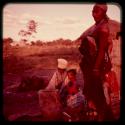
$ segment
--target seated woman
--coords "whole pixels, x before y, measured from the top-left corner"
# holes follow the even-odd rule
[[[52,120],[56,121],[61,119],[61,115],[62,111],[61,113],[62,106],[59,99],[58,98],[58,93],[67,75],[66,69],[67,67],[68,62],[64,59],[60,58],[57,60],[58,62],[57,70],[54,73],[48,85],[45,89],[42,89],[38,91],[38,95],[40,108],[42,114],[45,119]]]
[[[61,88],[62,84],[64,81],[66,77],[67,73],[66,74],[66,69],[68,64],[67,60],[63,59],[64,58],[60,58],[56,61],[58,61],[58,65],[57,69],[53,75],[48,85],[45,89],[46,90],[59,90]]]

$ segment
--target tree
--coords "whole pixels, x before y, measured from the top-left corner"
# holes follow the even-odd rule
[[[37,27],[37,22],[33,20],[30,20],[26,25],[26,30],[22,29],[19,31],[18,35],[21,36],[21,40],[22,42],[25,38],[26,41],[28,41],[28,38],[32,37],[36,37],[32,35],[35,33],[37,33],[36,29]]]
[[[13,43],[13,39],[9,37],[8,38],[4,38],[3,41],[3,42],[4,47],[8,47],[7,48],[11,46],[11,43]]]
[[[28,31],[28,32],[33,33],[37,33],[36,30],[37,24],[38,23],[33,20],[30,20],[27,25]]]

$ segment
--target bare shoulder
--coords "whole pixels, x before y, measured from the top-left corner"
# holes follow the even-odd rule
[[[107,33],[105,34],[109,33],[109,27],[107,23],[105,24],[103,24],[100,28],[100,32],[105,33]]]

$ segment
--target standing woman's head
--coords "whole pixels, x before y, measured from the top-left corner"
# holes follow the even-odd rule
[[[106,13],[108,8],[107,9],[107,5],[105,4],[95,4],[92,11],[92,15],[96,23],[98,23],[103,19],[107,17]]]

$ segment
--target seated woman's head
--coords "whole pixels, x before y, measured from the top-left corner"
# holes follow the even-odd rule
[[[61,74],[62,73],[66,70],[68,64],[67,60],[63,59],[64,58],[60,58],[56,61],[58,61],[58,70]]]

